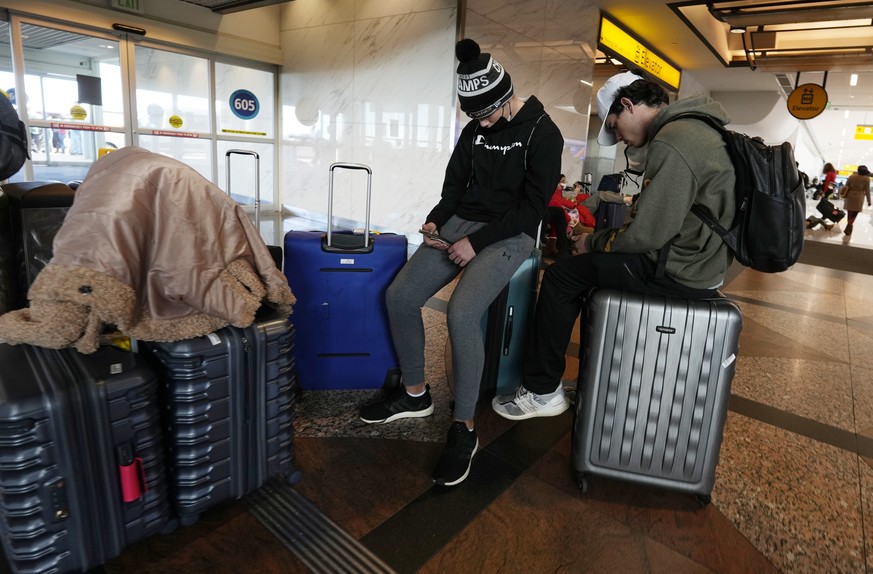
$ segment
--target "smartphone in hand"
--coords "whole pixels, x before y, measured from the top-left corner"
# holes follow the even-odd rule
[[[438,234],[439,233],[429,231],[425,229],[420,229],[419,232],[426,237],[443,244],[444,245],[448,246],[452,245],[452,243]]]

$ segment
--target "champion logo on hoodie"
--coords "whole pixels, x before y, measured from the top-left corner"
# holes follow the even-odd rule
[[[486,150],[491,150],[502,151],[503,155],[506,155],[507,152],[513,148],[518,147],[523,147],[522,143],[517,141],[512,143],[508,145],[499,146],[495,145],[488,145],[487,143],[483,144]]]

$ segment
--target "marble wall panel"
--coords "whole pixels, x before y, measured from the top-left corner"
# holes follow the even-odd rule
[[[600,14],[599,8],[585,1],[573,0],[545,0],[543,27],[544,31],[542,40],[544,44],[575,59],[594,59],[598,37]]]
[[[373,168],[374,185],[370,219],[372,227],[414,234],[439,197],[444,171],[461,126],[467,121],[456,108],[454,47],[458,17],[456,0],[296,0],[283,6],[281,22],[284,62],[279,86],[283,115],[281,185],[283,206],[325,214],[328,165],[337,161],[365,163]],[[519,96],[537,95],[565,136],[563,167],[571,181],[581,177],[588,123],[591,82],[598,21],[598,8],[577,0],[469,0],[462,35],[476,40],[508,69]],[[337,191],[334,216],[364,221],[363,206]]]
[[[342,114],[351,117],[354,101],[353,80],[355,23],[344,23],[282,32],[282,37],[285,59],[280,81],[280,91],[283,110],[283,121],[284,129],[283,138],[296,137],[328,120],[322,116],[337,117]]]
[[[313,129],[311,133],[283,141],[280,157],[282,178],[281,199],[283,205],[294,209],[321,214],[327,214],[328,196],[328,182],[330,165],[337,162],[353,162],[355,146],[353,135],[354,131],[351,123],[323,127],[320,122]],[[286,109],[285,114],[294,112]]]
[[[463,36],[475,39],[485,51],[490,53],[510,72],[517,95],[524,97],[533,94],[540,99],[564,136],[565,144],[562,160],[562,170],[571,182],[582,178],[587,148],[587,137],[590,118],[591,87],[599,23],[599,9],[589,3],[569,0],[548,0],[529,2],[501,2],[489,0],[469,0]]]
[[[325,214],[329,165],[336,161],[367,164],[373,171],[373,192],[370,218],[371,228],[414,234],[439,198],[444,170],[453,146],[455,113],[454,46],[457,22],[456,2],[445,0],[394,0],[384,3],[365,1],[324,4],[315,0],[296,0],[292,9],[284,13],[282,39],[285,56],[280,85],[283,113],[282,204],[291,209]],[[366,216],[362,192],[355,190],[356,181],[345,187],[342,182],[351,176],[337,174],[333,216],[363,222]],[[291,20],[308,24],[298,28],[289,28]],[[314,14],[321,6],[327,14]]]
[[[508,29],[540,44],[544,38],[544,26],[547,0],[468,0],[467,5],[468,18],[472,12],[492,21],[499,23]],[[476,38],[473,34],[467,33],[466,36]],[[471,31],[468,23],[467,32]]]
[[[354,121],[384,123],[383,114],[394,114],[391,119],[396,122],[399,114],[401,124],[411,129],[418,117],[415,113],[421,104],[449,108],[452,104],[452,93],[454,89],[454,37],[455,13],[452,9],[361,20],[356,21],[354,43],[355,60],[353,64],[355,103]],[[449,121],[448,117],[438,117],[428,114],[427,119],[444,125]],[[376,115],[367,115],[368,110]]]
[[[355,19],[359,20],[412,13],[424,12],[435,10],[454,9],[457,5],[457,0],[357,0],[355,8]]]
[[[280,28],[282,30],[303,29],[326,25],[353,21],[358,0],[325,0],[321,1],[309,0],[296,0],[292,2],[287,2],[282,5]],[[287,55],[288,51],[283,42],[283,50]]]
[[[372,124],[356,124],[351,127],[351,136],[355,141],[367,143],[355,150],[356,160],[371,166],[373,173],[373,184],[371,204],[371,221],[375,227],[415,234],[424,222],[427,215],[439,199],[447,155],[434,150],[448,150],[453,146],[449,127],[429,129],[427,145],[416,146],[403,142],[398,144],[387,138],[371,138],[366,135]],[[338,179],[336,188],[335,215],[356,221],[365,221],[364,202],[358,197],[349,196],[346,200],[340,185],[343,181]]]

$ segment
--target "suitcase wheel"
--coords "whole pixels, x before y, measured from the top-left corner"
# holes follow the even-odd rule
[[[297,469],[294,469],[284,474],[284,477],[287,483],[293,485],[298,483],[302,480],[302,475],[301,471]]]
[[[588,479],[586,473],[577,473],[577,486],[582,493],[586,493],[588,489]]]
[[[399,368],[389,368],[383,380],[383,384],[382,388],[387,391],[392,391],[400,387],[401,381],[401,373]]]
[[[198,522],[200,513],[193,514],[183,515],[179,517],[179,524],[184,527],[191,526]]]
[[[178,521],[175,519],[170,519],[164,526],[160,531],[161,534],[166,535],[173,533],[178,527]]]
[[[697,499],[700,504],[702,508],[708,506],[711,502],[711,495],[707,494],[698,494]]]

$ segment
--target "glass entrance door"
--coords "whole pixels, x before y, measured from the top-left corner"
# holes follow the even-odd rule
[[[92,162],[108,150],[129,144],[126,133],[120,43],[110,36],[86,35],[61,26],[51,27],[21,21],[20,29],[20,49],[16,55],[21,61],[23,90],[17,90],[12,63],[12,54],[5,45],[0,57],[0,85],[20,111],[24,111],[29,130],[32,162],[25,171],[13,176],[12,180],[56,180],[65,182],[83,179]],[[9,23],[1,22],[0,35],[12,40]]]
[[[10,180],[55,180],[67,182],[84,179],[91,164],[103,154],[122,146],[137,145],[182,161],[225,190],[232,184],[232,196],[239,202],[251,205],[259,182],[261,205],[281,209],[275,189],[276,123],[276,68],[210,54],[195,53],[183,47],[159,45],[137,37],[137,41],[69,25],[42,22],[14,15],[9,23],[0,21],[0,88],[8,93],[28,124],[33,160]],[[256,153],[260,162],[235,162],[231,167],[231,182],[226,181],[226,152],[234,148]]]

